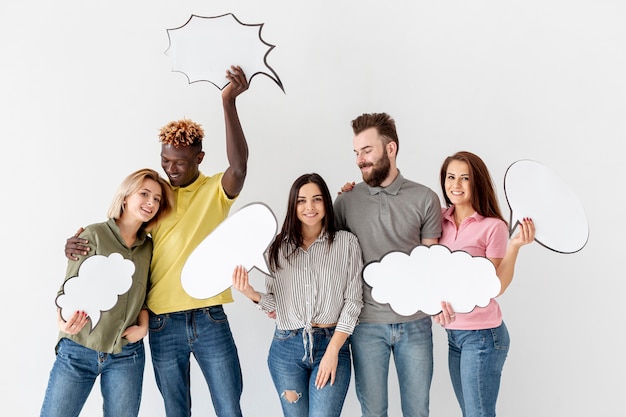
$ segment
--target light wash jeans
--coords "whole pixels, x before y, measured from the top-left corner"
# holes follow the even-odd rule
[[[393,324],[379,324],[361,323],[357,325],[352,336],[352,348],[354,364],[356,393],[360,403],[363,417],[388,417],[388,378],[390,356],[392,352],[397,373],[400,391],[402,412],[404,417],[427,417],[429,413],[429,394],[433,371],[432,319],[429,317],[409,322]]]
[[[276,329],[269,353],[268,364],[275,387],[279,395],[284,417],[339,417],[345,400],[351,376],[351,362],[348,338],[340,350],[338,357],[338,362],[334,384],[330,386],[330,381],[322,388],[318,390],[315,386],[315,381],[321,360],[334,333],[334,328],[312,328],[312,356],[310,341],[308,337],[303,338],[303,330],[282,330]]]
[[[447,330],[449,347],[449,370],[454,390],[461,408],[464,417],[494,417],[496,413],[496,403],[500,384],[501,374],[508,352],[510,341],[508,331],[503,321],[499,327],[485,330]]]
[[[215,412],[218,417],[241,417],[240,399],[242,391],[242,375],[236,347],[223,306],[219,305],[198,309],[160,315],[150,314],[149,329],[149,337],[152,359],[157,385],[164,400],[167,417],[187,417],[191,415],[190,374],[190,355],[193,354],[199,365],[209,388]]]
[[[138,415],[141,399],[143,375],[145,360],[145,353],[143,340],[127,344],[119,354],[112,354],[96,351],[83,346],[69,339],[62,338],[57,346],[57,354],[50,376],[40,416],[45,417],[75,417],[79,415],[89,395],[97,377],[100,376],[101,393],[103,398],[103,416],[108,417],[134,417]]]

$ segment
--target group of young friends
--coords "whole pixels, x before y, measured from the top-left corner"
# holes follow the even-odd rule
[[[392,251],[410,252],[415,246],[439,244],[492,260],[503,293],[511,282],[519,249],[534,240],[534,225],[530,218],[519,223],[519,232],[509,240],[509,228],[500,211],[492,180],[483,160],[469,152],[458,152],[444,160],[440,174],[444,208],[433,190],[403,177],[396,165],[399,144],[394,121],[387,113],[363,114],[352,121],[354,151],[364,182],[346,184],[334,202],[325,180],[315,173],[301,175],[290,188],[286,215],[281,229],[266,252],[271,275],[266,277],[264,293],[251,287],[245,267],[234,268],[232,285],[276,321],[276,326],[268,357],[268,365],[285,417],[340,417],[354,367],[356,393],[364,417],[387,416],[389,367],[392,354],[399,383],[402,414],[406,417],[423,417],[429,415],[429,394],[433,371],[432,320],[444,327],[448,333],[450,377],[464,417],[494,416],[502,371],[510,340],[497,300],[463,315],[443,299],[441,313],[432,317],[421,312],[405,317],[373,299],[370,287],[362,282],[362,267]],[[207,176],[198,170],[205,154],[202,149],[203,129],[187,118],[171,122],[160,130],[161,165],[169,181],[150,168],[134,172],[122,182],[109,210],[107,222],[89,225],[67,240],[65,253],[69,260],[65,280],[75,277],[80,266],[89,256],[119,253],[135,264],[132,286],[92,329],[86,312],[76,311],[67,321],[58,313],[59,334],[54,361],[40,416],[78,416],[99,375],[105,417],[138,416],[145,359],[143,339],[148,334],[153,367],[168,417],[191,416],[190,358],[193,354],[207,382],[217,417],[241,417],[242,374],[238,354],[223,305],[233,301],[231,289],[208,299],[194,299],[183,290],[179,277],[188,255],[225,219],[244,186],[249,151],[234,101],[249,85],[240,67],[232,67],[226,72],[230,83],[222,92],[229,166],[223,173]]]

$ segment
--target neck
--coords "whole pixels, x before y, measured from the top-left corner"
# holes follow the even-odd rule
[[[305,226],[303,225],[301,229],[302,238],[303,242],[303,247],[306,249],[319,237],[322,231],[322,226]]]
[[[125,242],[128,247],[131,247],[134,243],[136,239],[138,231],[142,224],[142,223],[135,221],[131,221],[125,220],[123,216],[115,220],[116,224],[120,230],[120,233]]]
[[[471,216],[476,211],[469,205],[455,205],[454,215],[455,221],[457,225],[461,223],[466,218]]]

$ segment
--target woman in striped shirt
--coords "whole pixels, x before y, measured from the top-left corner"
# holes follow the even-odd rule
[[[266,293],[257,292],[249,283],[246,269],[238,266],[233,273],[233,286],[254,302],[264,311],[276,314],[276,327],[268,358],[270,372],[281,401],[284,417],[329,417],[340,416],[351,377],[351,361],[349,347],[349,337],[357,323],[362,304],[362,255],[356,236],[348,232],[335,230],[332,200],[326,183],[317,173],[301,175],[291,186],[286,216],[281,231],[271,244],[267,254],[272,275],[266,278]]]

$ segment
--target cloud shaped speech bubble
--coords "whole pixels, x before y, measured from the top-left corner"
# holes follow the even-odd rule
[[[261,203],[252,203],[244,207],[221,223],[210,235],[206,237],[190,255],[183,268],[181,275],[181,281],[183,288],[190,296],[200,299],[212,297],[219,294],[229,288],[232,284],[232,274],[236,265],[243,265],[248,271],[254,267],[269,275],[269,270],[263,254],[277,233],[277,220],[269,207]]]
[[[504,185],[507,202],[511,210],[511,216],[510,225],[512,234],[520,219],[531,217],[536,227],[535,240],[542,245],[554,251],[564,253],[573,253],[579,251],[586,245],[589,235],[588,222],[582,204],[571,188],[540,162],[529,160],[521,160],[510,165],[506,172]]]
[[[381,303],[388,303],[396,313],[408,316],[420,311],[432,315],[441,312],[441,301],[449,301],[455,312],[464,313],[470,312],[477,306],[486,307],[491,299],[499,294],[501,286],[493,265],[487,258],[473,257],[465,251],[451,252],[446,246],[440,245],[418,246],[408,255],[401,252],[392,252],[384,256],[380,262],[369,263],[364,269],[363,276],[366,283],[372,287],[372,298]]]
[[[109,256],[94,255],[86,259],[81,265],[77,276],[67,279],[63,286],[63,293],[57,297],[56,304],[61,310],[61,315],[66,322],[76,311],[84,311],[90,317],[93,330],[99,322],[101,315],[101,311],[107,311],[114,307],[118,300],[118,296],[127,292],[132,287],[132,276],[135,270],[134,262],[123,258],[120,253],[113,253]]]
[[[267,63],[267,56],[274,46],[264,41],[261,37],[261,30],[264,24],[243,24],[233,14],[229,13],[220,16],[208,17],[192,15],[185,24],[177,28],[167,30],[169,41],[169,46],[165,53],[172,58],[172,71],[183,73],[188,79],[189,83],[200,81],[209,81],[221,90],[230,82],[224,75],[226,70],[232,65],[239,65],[250,81],[256,74],[263,74],[269,77],[284,91],[283,85],[275,71]]]

